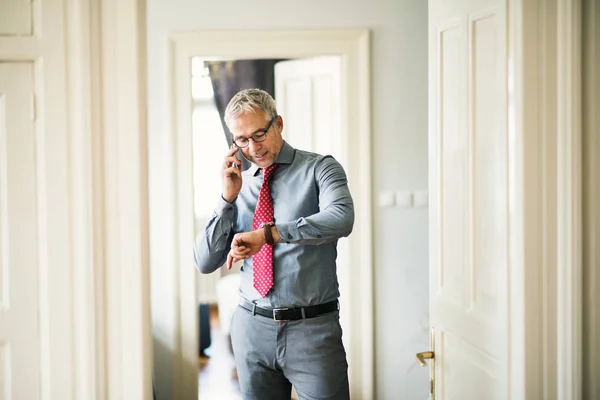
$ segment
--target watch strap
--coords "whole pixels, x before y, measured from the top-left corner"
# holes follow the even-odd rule
[[[263,224],[263,229],[264,231],[266,244],[273,245],[275,244],[274,239],[272,232],[272,227],[276,225],[272,222],[268,222]]]

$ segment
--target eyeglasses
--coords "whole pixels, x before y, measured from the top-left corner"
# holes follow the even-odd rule
[[[250,138],[242,137],[234,140],[233,143],[239,148],[245,148],[250,144],[250,139],[256,143],[264,141],[268,132],[271,127],[277,116],[275,116],[270,121],[266,128],[256,131]]]

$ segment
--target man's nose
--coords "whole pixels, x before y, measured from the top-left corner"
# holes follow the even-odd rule
[[[251,139],[249,141],[249,149],[251,153],[255,153],[256,150],[260,149],[261,143],[258,143]]]

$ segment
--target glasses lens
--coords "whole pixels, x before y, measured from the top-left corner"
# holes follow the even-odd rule
[[[248,146],[249,142],[250,141],[246,138],[239,138],[241,139],[234,140],[234,144],[239,148],[243,148]]]
[[[262,133],[253,136],[252,139],[256,142],[261,142],[265,140],[266,138],[267,132],[260,132]]]

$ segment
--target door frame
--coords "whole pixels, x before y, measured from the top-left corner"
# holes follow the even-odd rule
[[[145,33],[146,12],[144,0],[108,0],[100,2],[89,0],[52,0],[31,3],[32,35],[0,37],[0,61],[28,61],[34,65],[32,103],[32,118],[36,123],[37,203],[39,264],[40,388],[39,399],[146,399],[151,397],[151,364],[148,262],[147,162],[145,95],[146,82]]]
[[[600,373],[600,346],[597,339],[600,334],[600,271],[598,267],[600,263],[600,111],[600,73],[597,66],[600,62],[600,2],[592,0],[582,0],[583,30],[582,62],[583,72],[582,90],[583,132],[582,146],[583,150],[583,260],[583,328],[582,354],[583,368],[582,366],[583,381],[582,398],[587,399],[600,398],[600,383],[597,378]]]
[[[582,233],[582,197],[581,34],[581,0],[508,0],[508,40],[509,106],[509,137],[511,200],[510,230],[511,234],[509,337],[511,347],[508,355],[510,397],[515,399],[536,398],[555,398],[562,399],[581,398],[582,390]]]
[[[71,313],[73,320],[74,352],[70,386],[65,382],[60,390],[72,390],[72,396],[57,396],[66,399],[152,399],[152,357],[150,315],[148,177],[148,161],[146,98],[146,0],[109,0],[98,2],[91,0],[63,0],[66,8],[66,33],[68,83],[69,153],[70,180],[69,205],[72,213],[70,245],[72,249]],[[64,323],[57,331],[59,336],[68,330]]]
[[[370,46],[368,30],[270,31],[225,30],[174,33],[169,36],[170,61],[168,75],[170,108],[168,130],[171,136],[167,150],[169,174],[174,180],[174,200],[172,208],[165,210],[173,224],[175,250],[172,260],[175,269],[177,320],[174,328],[178,346],[174,367],[179,373],[174,374],[173,388],[178,387],[181,394],[197,392],[197,373],[184,370],[197,364],[197,338],[196,271],[191,261],[190,247],[196,232],[193,204],[192,117],[190,77],[190,61],[193,56],[212,58],[300,58],[327,55],[339,55],[343,58],[342,88],[346,101],[342,107],[343,130],[347,136],[348,177],[355,202],[356,219],[353,232],[348,239],[350,251],[350,291],[348,308],[352,310],[349,332],[345,332],[350,338],[347,350],[352,396],[359,398],[374,398],[374,322],[372,234],[371,126],[370,77]]]
[[[564,0],[557,2],[557,60],[562,60],[557,66],[557,123],[558,130],[557,153],[557,187],[558,191],[557,206],[558,212],[557,235],[557,298],[558,302],[557,319],[557,394],[559,399],[575,399],[582,398],[583,384],[583,362],[582,358],[583,326],[583,225],[582,216],[583,205],[582,100],[582,11],[581,0]]]

